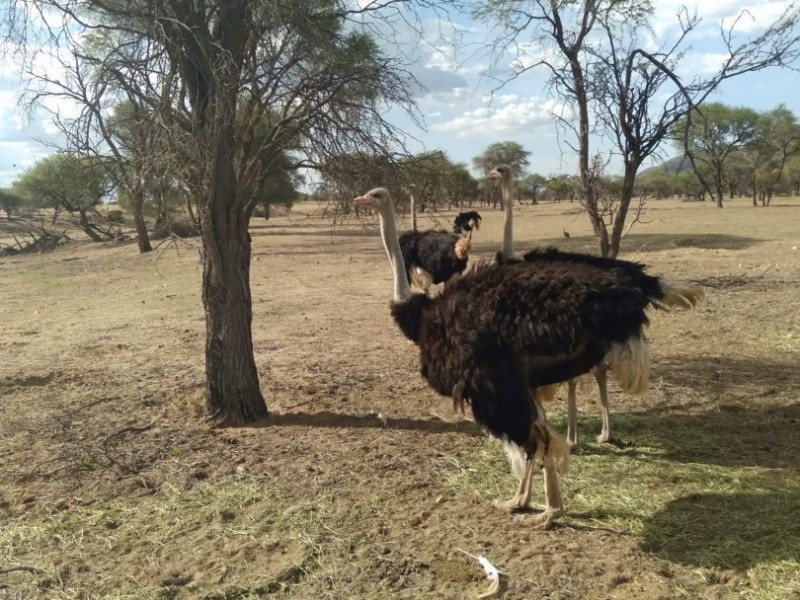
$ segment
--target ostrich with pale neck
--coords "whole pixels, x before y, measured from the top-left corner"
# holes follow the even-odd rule
[[[528,506],[535,452],[542,451],[546,507],[536,521],[545,528],[564,512],[558,485],[557,470],[567,464],[570,450],[564,439],[549,426],[533,399],[537,388],[564,381],[588,371],[607,356],[641,356],[637,349],[642,343],[646,301],[638,291],[626,288],[604,271],[589,265],[574,265],[556,261],[549,265],[531,264],[521,261],[505,264],[491,261],[479,264],[434,298],[411,293],[399,244],[392,200],[387,190],[378,187],[356,199],[359,204],[374,208],[380,214],[382,239],[392,268],[394,287],[391,315],[403,334],[419,347],[421,375],[438,394],[451,397],[458,408],[469,404],[476,422],[507,446],[519,449],[519,461],[511,464],[520,482],[513,498],[497,505],[508,510],[522,510]]]
[[[471,236],[463,236],[441,230],[433,230],[417,231],[416,198],[411,188],[405,188],[410,200],[411,220],[411,230],[399,234],[399,242],[409,282],[428,293],[432,285],[443,283],[446,287],[456,280],[466,268],[471,247]]]
[[[645,266],[640,263],[585,254],[560,251],[554,248],[541,248],[529,251],[522,257],[522,262],[544,268],[557,262],[566,265],[585,265],[602,270],[615,279],[620,285],[637,291],[651,307],[665,309],[669,307],[692,308],[705,296],[702,288],[688,282],[672,281],[649,275],[645,271]],[[644,342],[636,347],[640,355],[620,356],[609,356],[592,369],[599,389],[602,423],[602,429],[597,438],[597,442],[608,442],[611,438],[610,412],[608,407],[607,374],[609,365],[624,391],[631,393],[641,393],[647,388],[649,377],[648,345]],[[490,178],[499,179],[504,205],[504,230],[502,250],[497,253],[496,261],[507,264],[520,261],[514,256],[513,243],[513,169],[507,165],[500,165],[491,170]],[[577,419],[576,396],[577,379],[568,379],[568,402],[567,415],[568,421],[567,440],[572,448],[577,444]],[[539,394],[538,398],[553,397],[555,389],[550,387],[547,394]],[[633,381],[634,385],[624,383]]]

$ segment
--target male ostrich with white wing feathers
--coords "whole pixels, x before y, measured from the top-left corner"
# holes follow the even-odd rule
[[[412,230],[400,234],[399,242],[406,269],[408,281],[427,293],[432,285],[443,283],[446,287],[456,280],[466,268],[471,245],[471,238],[444,231],[432,230],[420,231]]]
[[[628,261],[572,252],[560,251],[554,248],[536,248],[523,255],[522,263],[544,267],[558,262],[564,265],[587,265],[605,272],[625,287],[635,290],[648,299],[647,304],[663,309],[671,307],[692,308],[705,296],[701,287],[687,282],[670,281],[646,274],[644,265]],[[506,263],[521,262],[513,253],[513,169],[506,164],[493,168],[489,177],[500,181],[504,204],[504,230],[502,250],[497,253],[497,262]],[[602,431],[597,437],[598,442],[608,442],[611,438],[610,412],[608,406],[607,381],[607,364],[612,365],[612,371],[621,384],[627,375],[614,372],[614,362],[610,357],[593,368],[593,372],[599,388],[602,422]],[[577,445],[576,379],[569,379],[568,384],[568,421],[567,440],[571,447]],[[643,374],[641,385],[632,387],[622,384],[623,391],[637,394],[646,390],[649,375]],[[550,390],[548,396],[553,395],[554,390]]]
[[[491,434],[502,439],[510,455],[519,457],[511,463],[520,482],[513,498],[497,505],[511,511],[528,507],[535,452],[542,451],[546,505],[545,512],[535,518],[540,527],[548,527],[564,512],[556,471],[568,464],[569,449],[564,439],[549,426],[532,398],[537,388],[564,381],[585,373],[608,357],[624,388],[639,389],[647,382],[649,360],[642,330],[647,322],[645,307],[655,299],[628,285],[607,270],[588,264],[575,264],[558,261],[546,264],[524,262],[479,264],[435,297],[411,293],[397,233],[393,204],[387,189],[376,188],[356,199],[359,204],[374,207],[380,214],[382,239],[393,271],[394,295],[390,313],[405,336],[419,347],[421,374],[438,394],[452,397],[456,406],[470,405],[475,421]],[[663,281],[654,278],[657,285],[655,296],[662,297]]]

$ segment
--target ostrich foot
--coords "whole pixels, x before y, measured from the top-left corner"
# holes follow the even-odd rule
[[[555,523],[556,519],[564,514],[564,510],[562,509],[550,508],[552,509],[547,509],[543,512],[530,518],[534,524],[535,528],[545,530],[551,529]]]
[[[499,509],[505,512],[511,513],[523,511],[527,509],[527,505],[523,505],[520,498],[516,496],[509,500],[497,500],[494,502],[494,506]]]
[[[596,437],[596,441],[599,443],[607,443],[611,441],[612,437],[610,431],[611,430],[604,430]]]

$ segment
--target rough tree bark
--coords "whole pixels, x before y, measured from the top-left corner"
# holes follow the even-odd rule
[[[144,219],[143,212],[144,195],[142,189],[135,189],[132,195],[131,208],[137,233],[137,241],[139,252],[144,253],[152,251],[152,246],[150,242],[149,236]]]
[[[217,64],[209,65],[213,72],[204,72],[199,75],[215,85],[206,90],[198,89],[200,96],[199,108],[205,113],[201,122],[210,141],[210,161],[207,193],[201,211],[203,258],[202,294],[206,325],[206,369],[207,407],[211,418],[217,425],[234,426],[246,423],[267,415],[267,406],[260,389],[252,342],[252,301],[250,287],[251,240],[248,229],[250,215],[245,209],[246,204],[238,188],[235,169],[236,111],[238,98],[239,68],[244,56],[244,42],[239,26],[245,20],[246,2],[232,2],[221,11],[215,31],[218,45],[225,50],[216,54]],[[204,90],[209,94],[207,98],[201,98]]]

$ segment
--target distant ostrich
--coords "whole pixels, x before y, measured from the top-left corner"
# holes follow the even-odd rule
[[[570,233],[564,228],[562,228],[563,234],[563,236],[567,239],[571,238],[570,237]]]
[[[477,211],[468,211],[466,212],[461,212],[454,218],[454,233],[461,235],[467,232],[470,238],[473,230],[479,230],[482,218]]]
[[[409,194],[412,229],[400,235],[400,245],[407,271],[408,281],[428,294],[432,285],[442,283],[447,287],[466,269],[468,257],[471,247],[471,235],[468,237],[451,234],[443,230],[429,230],[421,232],[417,230],[416,209],[416,197],[410,189],[403,188]]]
[[[406,231],[400,235],[399,242],[407,275],[408,281],[421,289],[427,294],[431,285],[444,283],[445,289],[456,280],[466,268],[471,247],[470,237],[463,237],[441,230],[427,230],[425,231]]]
[[[554,248],[539,248],[527,252],[522,259],[526,264],[540,264],[543,268],[556,262],[574,266],[587,265],[604,271],[627,288],[634,289],[648,299],[647,303],[656,308],[665,309],[671,307],[692,308],[705,296],[702,288],[687,282],[669,281],[646,274],[644,264],[586,254],[560,251]],[[611,359],[607,358],[592,370],[598,384],[603,428],[597,438],[597,442],[608,442],[612,437],[608,404],[607,383],[607,369]],[[571,448],[577,444],[577,419],[576,396],[577,379],[569,379],[568,386],[567,417],[568,421],[567,440]],[[517,262],[513,250],[513,211],[506,211],[504,218],[504,236],[502,250],[496,255],[499,262]],[[503,196],[510,198],[513,188],[513,171],[508,165],[501,165],[491,171],[490,178],[500,179]]]
[[[382,239],[393,270],[394,294],[390,313],[405,336],[419,346],[421,374],[438,394],[451,397],[458,408],[469,402],[475,420],[491,434],[502,439],[510,457],[519,485],[513,499],[496,505],[511,512],[528,506],[536,450],[542,450],[546,508],[535,520],[540,527],[549,527],[564,511],[556,473],[568,465],[569,449],[564,439],[549,426],[533,399],[537,389],[581,375],[607,358],[625,390],[640,391],[647,385],[649,358],[643,332],[646,306],[655,300],[607,270],[593,265],[554,261],[547,264],[521,261],[480,263],[435,298],[410,292],[397,233],[392,199],[386,190],[379,187],[355,199],[358,204],[375,208],[380,214]],[[666,283],[654,277],[657,297],[663,297]]]

